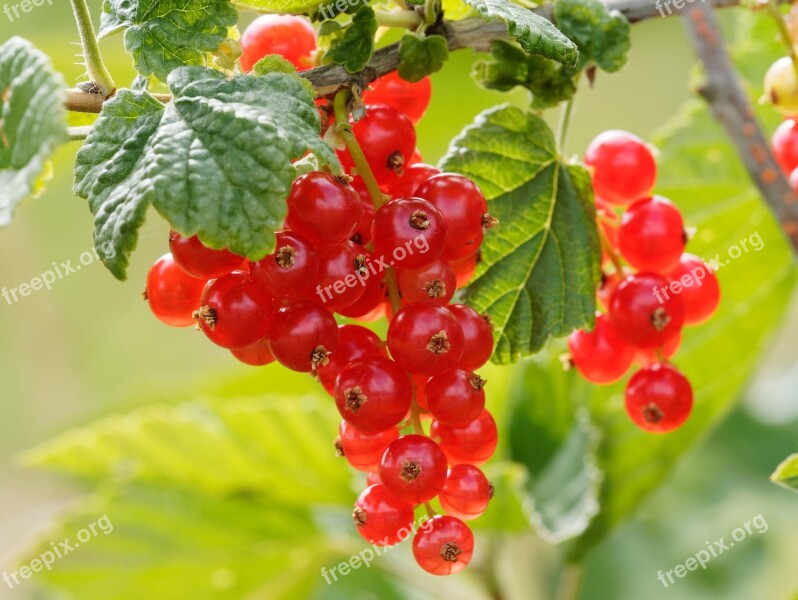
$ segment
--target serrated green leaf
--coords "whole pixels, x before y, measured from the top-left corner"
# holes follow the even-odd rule
[[[273,249],[273,231],[281,226],[286,212],[285,201],[296,173],[291,161],[302,157],[308,149],[318,156],[321,164],[340,168],[333,152],[319,137],[320,125],[313,98],[298,76],[275,72],[259,77],[245,75],[227,79],[216,71],[199,67],[183,67],[173,72],[167,80],[174,99],[165,107],[146,92],[121,91],[105,104],[99,119],[77,156],[75,171],[75,193],[88,200],[95,217],[95,243],[98,248],[112,246],[116,251],[103,261],[116,277],[124,279],[130,254],[136,245],[137,233],[150,204],[177,230],[186,235],[197,234],[208,247],[225,248],[257,261]]]
[[[434,35],[420,37],[411,33],[407,33],[402,37],[399,51],[400,63],[398,69],[398,73],[401,78],[411,82],[418,82],[426,76],[439,71],[448,59],[449,53],[447,41],[442,36]]]
[[[484,19],[489,20],[499,18],[507,23],[509,34],[518,41],[528,54],[538,54],[570,66],[576,65],[578,58],[577,46],[549,21],[528,9],[513,4],[508,0],[463,0],[469,5],[475,9]]]
[[[242,9],[260,13],[269,13],[303,15],[311,13],[321,7],[327,7],[327,11],[333,9],[336,0],[325,1],[315,0],[235,0],[235,5]],[[350,2],[346,2],[347,6]]]
[[[64,85],[60,75],[54,72],[48,58],[27,41],[18,37],[13,37],[0,46],[0,227],[10,223],[14,209],[25,197],[39,193],[51,171],[48,165],[49,160],[58,145],[67,141],[66,116],[61,95]]]
[[[278,54],[270,54],[259,60],[253,67],[251,73],[256,76],[262,76],[272,72],[279,72],[291,74],[296,73],[296,67],[290,62]]]
[[[786,488],[794,491],[798,491],[798,454],[793,454],[782,462],[771,476],[772,481]]]
[[[577,45],[579,52],[579,60],[576,68],[580,70],[594,63],[607,72],[616,72],[625,65],[630,47],[630,25],[625,16],[617,10],[610,10],[598,0],[559,0],[554,5],[554,20],[560,30]]]
[[[228,28],[236,24],[238,20],[238,12],[229,0],[104,0],[99,37],[105,37],[125,28],[125,49],[133,56],[134,66],[144,78],[152,75],[165,82],[170,72],[181,66],[206,65],[206,54],[215,52],[228,36]]]
[[[348,72],[353,73],[361,71],[370,61],[374,52],[374,40],[378,26],[374,10],[365,4],[355,13],[351,24],[337,34],[329,50],[325,56],[325,62],[331,62],[342,65]]]
[[[499,219],[500,226],[486,235],[476,276],[467,292],[467,301],[480,312],[489,314],[494,324],[497,343],[494,362],[509,363],[539,350],[551,336],[561,337],[580,327],[591,324],[594,318],[599,250],[589,174],[580,167],[564,165],[560,160],[552,132],[542,119],[515,107],[501,106],[483,113],[452,142],[448,153],[441,162],[441,170],[465,174],[478,184],[488,200],[490,213]]]

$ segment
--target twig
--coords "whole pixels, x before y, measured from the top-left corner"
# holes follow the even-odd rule
[[[724,47],[717,20],[710,4],[698,3],[692,7],[684,21],[687,32],[704,67],[705,78],[698,91],[709,105],[714,117],[726,130],[746,168],[792,243],[794,250],[798,253],[798,199],[779,166],[757,121],[752,107],[736,75],[730,59]]]

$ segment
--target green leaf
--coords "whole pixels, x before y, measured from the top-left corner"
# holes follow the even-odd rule
[[[474,179],[489,201],[489,212],[500,220],[499,227],[486,235],[476,276],[467,293],[467,301],[480,312],[490,314],[498,342],[493,361],[507,363],[540,350],[551,336],[565,337],[574,329],[592,324],[595,308],[595,291],[598,279],[599,250],[589,174],[581,167],[565,165],[560,161],[552,132],[542,119],[515,107],[501,106],[483,113],[452,142],[449,152],[441,162],[442,170],[460,173]]]
[[[447,42],[442,36],[434,35],[420,37],[411,33],[407,33],[402,37],[399,51],[400,63],[398,69],[398,73],[401,78],[411,82],[418,82],[426,76],[439,71],[448,59],[449,52]]]
[[[13,37],[0,46],[0,226],[10,224],[14,210],[18,203],[26,197],[40,192],[50,171],[49,160],[58,145],[66,141],[66,114],[61,96],[64,84],[60,76],[54,72],[48,58],[23,38]]]
[[[798,491],[798,454],[793,454],[782,462],[771,476],[772,481],[786,488],[794,491]]]
[[[489,20],[499,18],[507,23],[509,34],[518,41],[528,54],[538,54],[570,66],[576,65],[578,58],[578,51],[576,45],[554,26],[550,21],[526,8],[513,4],[507,0],[463,0],[469,5],[475,9],[484,19]]]
[[[325,54],[325,62],[329,61],[342,65],[349,73],[355,73],[360,71],[368,65],[374,53],[374,39],[378,26],[374,10],[365,4],[355,14],[350,25],[341,32],[337,33],[329,51]]]
[[[216,71],[199,67],[183,67],[173,72],[167,80],[174,99],[165,107],[146,92],[123,90],[105,104],[98,121],[77,156],[75,171],[75,193],[88,200],[95,217],[95,243],[98,248],[114,247],[115,252],[103,261],[116,277],[124,279],[128,262],[147,209],[151,204],[177,230],[186,235],[197,234],[208,247],[224,248],[257,261],[273,249],[274,237],[270,233],[281,226],[286,212],[285,201],[296,172],[291,162],[311,150],[323,164],[340,168],[332,150],[319,139],[320,125],[313,98],[298,76],[273,72],[261,77],[241,76],[228,79]]]
[[[248,10],[252,12],[265,13],[290,14],[299,15],[312,13],[322,7],[334,14],[341,11],[335,11],[335,0],[236,0],[235,4],[241,9]],[[350,6],[349,1],[345,5]]]
[[[598,0],[559,0],[554,5],[554,20],[560,30],[578,46],[579,58],[576,68],[580,70],[594,63],[606,72],[616,72],[625,65],[630,47],[630,25],[625,16],[617,10],[610,10]]]
[[[259,60],[253,67],[251,73],[256,76],[263,76],[273,72],[278,72],[290,74],[296,73],[296,67],[290,62],[278,54],[270,54]]]
[[[228,36],[228,28],[236,24],[238,20],[238,12],[229,0],[104,0],[99,37],[106,37],[125,27],[125,48],[133,57],[135,67],[143,77],[152,75],[165,82],[170,72],[182,66],[207,64],[206,54],[215,52]]]

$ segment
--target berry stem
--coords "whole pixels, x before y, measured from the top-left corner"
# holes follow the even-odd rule
[[[102,59],[90,12],[85,0],[70,0],[81,41],[87,74],[92,82],[96,85],[104,98],[112,96],[116,89],[114,82]]]
[[[577,563],[566,563],[561,573],[557,588],[556,600],[577,600],[580,596],[583,573],[583,567]]]
[[[623,268],[619,254],[610,242],[603,228],[602,227],[598,227],[600,242],[601,246],[607,254],[611,261],[616,271],[620,276],[623,272]]]
[[[787,50],[787,54],[791,59],[796,75],[797,80],[798,78],[798,56],[793,45],[790,34],[779,6],[779,0],[768,0],[768,4],[769,10],[775,21],[781,37]]]

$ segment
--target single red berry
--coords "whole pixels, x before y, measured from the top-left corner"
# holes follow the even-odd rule
[[[381,458],[387,446],[399,437],[399,430],[395,427],[371,434],[358,429],[344,419],[339,426],[339,436],[336,442],[336,447],[342,454],[353,468],[365,472],[377,472]]]
[[[776,159],[786,174],[792,173],[798,166],[798,122],[794,119],[787,119],[781,123],[774,133],[771,140],[773,152]]]
[[[329,364],[317,372],[318,378],[324,387],[330,394],[334,394],[336,380],[341,371],[350,363],[368,356],[378,356],[386,354],[382,340],[373,332],[359,325],[340,325],[338,329],[338,342],[335,353],[331,356]]]
[[[652,153],[642,140],[630,133],[611,129],[597,136],[590,145],[585,154],[585,164],[593,169],[593,186],[596,194],[614,205],[625,206],[636,200],[650,195],[656,179],[656,163]]]
[[[458,573],[467,566],[473,556],[474,538],[469,527],[458,518],[446,515],[438,515],[427,521],[416,534],[413,541],[413,554],[416,561],[421,568],[434,575],[450,575]]]
[[[681,426],[689,416],[693,405],[693,391],[686,377],[671,365],[658,363],[637,372],[630,380],[626,389],[625,398],[627,412],[634,423],[644,430],[655,433],[667,433]]]
[[[464,344],[463,330],[457,319],[448,308],[429,304],[415,303],[402,308],[390,322],[387,338],[388,346],[391,354],[400,366],[411,373],[431,376],[457,365],[462,357]]]
[[[460,324],[464,334],[464,341],[463,354],[457,366],[473,371],[481,367],[489,361],[493,353],[494,343],[492,326],[489,317],[481,315],[469,306],[462,304],[455,304],[447,307],[457,319]]]
[[[387,286],[383,272],[376,275],[371,274],[366,282],[364,291],[358,300],[347,306],[337,309],[337,313],[343,316],[356,319],[363,322],[370,322],[375,321],[385,316],[384,303],[387,291]]]
[[[477,518],[485,512],[494,493],[493,486],[478,467],[467,464],[460,464],[452,467],[449,471],[444,488],[439,496],[439,501],[447,514],[465,521]]]
[[[239,361],[252,366],[264,366],[274,362],[275,359],[269,348],[268,336],[263,338],[254,344],[240,349],[232,349],[231,352]]]
[[[444,451],[451,465],[463,463],[477,465],[484,463],[492,456],[497,446],[498,436],[496,424],[490,413],[486,409],[478,418],[465,427],[452,427],[446,426],[436,421],[431,422],[430,437],[440,440],[440,446]]]
[[[241,67],[244,72],[249,72],[259,60],[270,54],[278,54],[293,64],[299,71],[307,69],[312,66],[311,56],[316,49],[316,33],[310,23],[301,17],[288,15],[267,14],[258,17],[247,27],[241,37],[242,56],[240,57]]]
[[[427,502],[439,494],[445,484],[447,469],[446,456],[437,443],[425,436],[412,434],[400,437],[389,445],[382,456],[379,468],[380,479],[385,487],[396,497],[403,501],[415,504]]]
[[[202,244],[197,236],[186,237],[172,230],[169,236],[169,246],[174,260],[183,271],[196,278],[207,280],[221,277],[230,273],[235,270],[244,262],[244,258],[232,253],[226,249],[220,250],[211,249]]]
[[[446,243],[447,231],[447,224],[441,212],[427,201],[417,198],[394,199],[383,205],[375,214],[372,229],[372,237],[376,254],[381,255],[390,265],[400,269],[416,269],[427,265],[441,256]]]
[[[666,273],[677,265],[686,243],[683,219],[677,207],[668,200],[659,195],[634,202],[623,215],[618,237],[618,246],[624,258],[634,267],[639,270]]]
[[[398,271],[398,282],[402,298],[406,303],[425,302],[442,305],[447,305],[456,291],[456,277],[452,269],[447,262],[442,259],[437,259],[424,267],[417,269],[404,269]]]
[[[319,262],[317,254],[310,242],[295,232],[289,231],[281,231],[276,233],[275,253],[268,255],[263,259],[250,265],[250,272],[254,281],[265,288],[273,297],[286,300],[296,300],[313,298],[313,282],[317,279],[319,268]]]
[[[484,386],[486,381],[476,374],[465,369],[455,368],[434,376],[426,383],[425,392],[427,405],[434,418],[443,425],[454,427],[463,427],[468,425],[482,414],[485,404],[485,397]]]
[[[443,256],[447,260],[459,260],[474,254],[479,248],[484,237],[484,227],[493,225],[494,221],[487,213],[487,203],[484,196],[475,183],[462,175],[446,173],[428,178],[416,191],[414,195],[426,200],[435,206],[443,214],[447,228],[447,238]]]
[[[425,77],[419,81],[414,83],[402,79],[396,71],[383,76],[371,83],[370,88],[364,92],[363,99],[366,104],[385,104],[404,114],[415,124],[421,120],[430,102],[431,96],[431,83],[429,77]]]
[[[175,327],[184,327],[194,324],[193,312],[200,306],[200,298],[206,282],[189,275],[179,267],[171,254],[165,254],[156,261],[148,272],[145,294],[152,312],[159,320],[167,325]]]
[[[388,106],[379,104],[366,106],[366,116],[353,125],[353,132],[379,184],[387,187],[403,174],[404,167],[408,165],[416,145],[416,133],[412,122],[407,116]],[[351,172],[355,166],[348,150],[339,151],[339,157],[344,167]]]
[[[278,362],[292,370],[300,372],[310,372],[326,366],[330,360],[330,355],[335,352],[338,342],[338,326],[332,314],[321,306],[308,302],[300,302],[280,308],[275,314],[269,334],[270,340],[270,350]]]
[[[436,167],[422,163],[417,163],[409,166],[404,169],[404,174],[388,188],[388,193],[395,198],[407,198],[416,196],[416,192],[421,185],[433,176],[441,173]]]
[[[301,235],[318,248],[335,246],[352,237],[356,231],[361,215],[361,201],[356,191],[351,187],[327,173],[319,172],[309,172],[295,179],[287,201],[288,211],[286,218],[286,226]]]
[[[390,546],[399,543],[411,535],[414,519],[414,513],[413,506],[396,498],[381,484],[375,484],[365,489],[358,498],[353,513],[353,518],[357,531],[367,542],[379,546]]]
[[[683,254],[677,266],[667,275],[671,281],[670,288],[671,293],[678,291],[683,301],[685,309],[685,325],[692,326],[704,323],[715,313],[720,301],[720,289],[717,277],[711,267],[698,257],[690,254]]]
[[[680,332],[679,334],[672,338],[661,348],[644,350],[640,349],[636,350],[635,355],[634,362],[641,367],[649,367],[656,363],[669,360],[675,355],[681,345],[682,336]]]
[[[200,305],[195,314],[195,318],[200,328],[212,342],[227,349],[240,349],[253,345],[268,334],[272,315],[272,299],[253,281],[248,273],[237,271],[209,282],[203,292]]]
[[[685,313],[684,304],[680,296],[668,293],[669,282],[660,275],[653,273],[640,273],[625,277],[617,286],[610,300],[609,313],[609,322],[622,340],[636,348],[649,349],[661,347],[678,334],[683,326]]]
[[[363,432],[371,434],[380,432],[395,426],[407,415],[412,399],[412,390],[408,376],[395,362],[381,356],[366,356],[347,365],[338,376],[335,389],[335,402],[342,417]]]
[[[328,310],[333,311],[349,306],[362,297],[366,289],[366,283],[373,275],[369,265],[373,262],[369,252],[361,246],[350,241],[346,241],[319,254],[319,271],[315,287],[316,300],[320,300]]]
[[[456,279],[456,288],[460,289],[465,287],[473,280],[478,262],[478,253],[477,253],[469,257],[456,261],[451,261],[450,264],[455,273]]]
[[[635,349],[622,340],[613,329],[605,315],[597,315],[595,325],[592,331],[577,330],[568,337],[568,344],[571,360],[582,376],[592,383],[601,385],[612,383],[621,379],[626,373],[631,365],[635,355]]]

